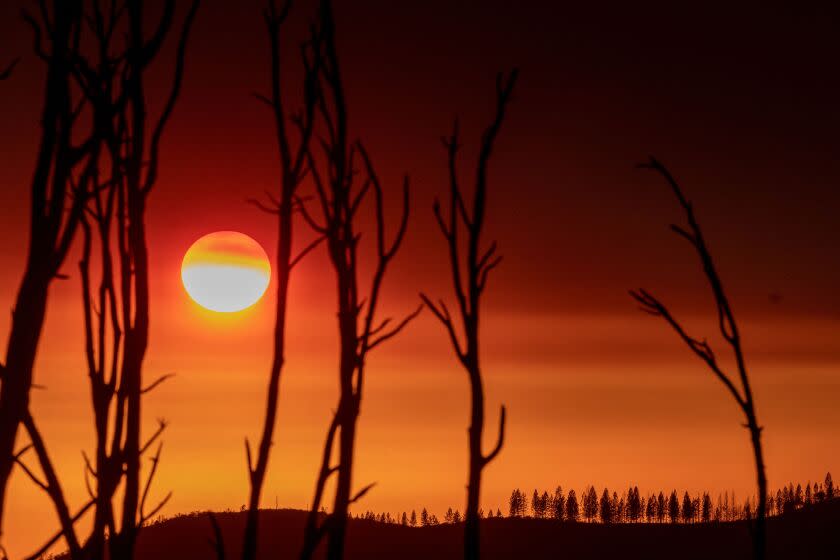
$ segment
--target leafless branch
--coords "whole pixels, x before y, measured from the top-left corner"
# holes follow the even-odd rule
[[[160,418],[158,420],[158,427],[151,437],[140,447],[139,451],[139,455],[144,455],[145,453],[154,443],[160,437],[167,427],[169,425],[164,419]]]
[[[46,552],[56,544],[64,535],[64,531],[59,531],[35,552],[26,557],[25,560],[41,560]],[[74,524],[80,519],[94,506],[96,500],[90,499],[71,519]]]
[[[175,373],[168,373],[161,376],[152,383],[145,388],[141,389],[141,394],[145,394],[150,392],[156,388],[169,379],[175,377]]]
[[[363,488],[358,492],[350,499],[349,503],[352,504],[358,501],[366,495],[372,488],[376,486],[376,482],[369,484]]]
[[[312,251],[319,245],[326,240],[326,236],[322,235],[312,241],[296,256],[290,261],[289,266],[291,269],[295,266],[301,261]]]
[[[484,459],[484,463],[485,465],[491,462],[498,455],[502,448],[504,443],[506,420],[506,409],[504,405],[501,406],[500,415],[498,437],[495,447]]]
[[[406,326],[422,312],[424,306],[421,304],[417,309],[406,316],[397,326],[371,341],[368,346],[368,350],[372,350],[379,345],[400,333]],[[372,330],[369,334],[373,334]]]
[[[421,293],[420,297],[424,303],[441,322],[446,328],[458,358],[463,362],[465,355],[453,324],[450,313],[445,303],[441,299],[436,306],[425,294]]]
[[[222,531],[214,512],[207,512],[212,526],[214,536],[212,539],[208,539],[209,544],[214,551],[215,552],[216,560],[226,560],[226,555]]]
[[[139,526],[143,526],[147,521],[151,519],[162,509],[172,496],[172,492],[170,492],[146,515],[145,510],[146,503],[158,466],[162,449],[162,443],[160,443],[155,454],[150,460],[152,464],[142,495],[139,506],[140,519]]]
[[[159,148],[163,132],[171,116],[180,93],[183,79],[187,44],[188,39],[192,25],[200,5],[200,0],[193,1],[184,21],[176,51],[176,61],[173,81],[171,90],[162,112],[154,128],[149,149],[149,166],[143,189],[147,194],[156,182],[158,172]],[[165,29],[163,23],[159,30]],[[166,34],[164,30],[160,40]],[[167,5],[172,4],[171,0]]]

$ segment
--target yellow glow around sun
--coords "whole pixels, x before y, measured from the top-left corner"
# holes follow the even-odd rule
[[[218,312],[235,312],[243,310],[255,304],[261,298],[268,286],[271,274],[270,263],[264,250],[257,242],[248,236],[238,232],[228,231],[220,231],[203,236],[190,247],[184,257],[181,269],[182,282],[187,293],[195,302],[207,309]]]

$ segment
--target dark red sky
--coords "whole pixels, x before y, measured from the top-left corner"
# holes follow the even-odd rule
[[[385,175],[395,180],[403,170],[411,173],[417,193],[411,245],[430,247],[430,198],[442,189],[443,154],[437,140],[457,113],[462,115],[469,149],[489,113],[494,73],[515,65],[522,68],[521,83],[494,162],[493,226],[517,277],[503,276],[517,305],[556,309],[582,306],[609,309],[625,306],[624,289],[684,263],[674,255],[662,225],[679,217],[667,192],[656,178],[633,170],[633,164],[652,152],[672,168],[695,200],[731,285],[742,292],[749,305],[762,306],[769,291],[783,293],[788,309],[838,315],[840,268],[834,265],[840,230],[835,224],[838,204],[840,99],[840,77],[834,69],[840,49],[836,35],[838,9],[721,4],[688,10],[677,4],[566,5],[555,2],[361,2],[338,5],[339,29],[354,132],[368,143]],[[155,215],[167,224],[182,224],[184,191],[190,192],[192,209],[211,225],[252,212],[238,201],[272,186],[273,144],[266,111],[247,95],[266,86],[267,49],[259,13],[262,3],[209,1],[204,4],[190,49],[185,91],[169,136]],[[4,85],[5,127],[22,133],[1,139],[11,162],[28,165],[41,68],[29,53],[29,30],[15,17],[19,1],[2,6],[3,56],[25,56],[15,80]],[[401,262],[410,278],[430,268],[421,251],[409,250],[415,258]],[[303,23],[308,6],[304,1],[292,19]],[[19,176],[16,169],[2,170],[4,183]],[[20,193],[5,188],[4,208]],[[517,286],[551,286],[549,290],[513,289]],[[289,63],[290,74],[298,69],[294,55]]]
[[[660,178],[632,167],[652,153],[668,164],[693,199],[744,331],[765,433],[770,485],[820,476],[840,460],[832,442],[840,419],[839,291],[840,125],[840,7],[770,7],[763,3],[615,3],[460,1],[403,2],[358,0],[337,3],[338,31],[353,132],[367,143],[394,202],[401,173],[412,174],[414,211],[406,243],[386,287],[386,309],[396,313],[415,307],[419,290],[447,296],[450,292],[443,247],[431,213],[432,197],[446,190],[444,153],[439,140],[460,113],[464,135],[464,178],[469,178],[478,135],[492,112],[494,73],[519,65],[522,75],[492,162],[488,238],[497,238],[506,260],[491,281],[485,337],[489,411],[506,402],[511,426],[505,451],[487,472],[485,496],[489,506],[501,505],[512,487],[603,484],[752,491],[752,465],[737,409],[719,385],[659,322],[637,312],[625,290],[642,285],[655,290],[699,333],[711,332],[710,299],[694,255],[666,227],[683,216]],[[184,251],[205,232],[234,229],[253,236],[272,254],[276,224],[243,201],[277,185],[275,145],[269,112],[249,95],[267,86],[268,47],[260,16],[261,2],[205,0],[189,48],[183,94],[163,144],[161,175],[149,207],[153,321],[148,370],[179,372],[171,387],[150,399],[149,415],[172,419],[160,486],[176,489],[169,512],[238,506],[244,491],[241,450],[242,434],[255,433],[269,353],[270,300],[228,325],[197,314],[182,291],[177,274]],[[467,386],[438,325],[427,315],[372,361],[359,439],[359,480],[380,481],[367,506],[385,511],[421,506],[419,493],[433,512],[462,502]],[[334,391],[333,279],[323,255],[313,255],[294,278],[289,367],[271,488],[285,505],[305,507]],[[35,152],[43,68],[30,52],[30,32],[17,16],[23,0],[0,4],[0,61],[23,56],[12,78],[0,87],[0,334],[5,333],[26,247],[27,189]],[[72,327],[79,319],[77,278],[55,287],[36,379],[51,388],[34,397],[59,461],[66,460],[70,496],[83,496],[79,447],[89,446],[85,383],[68,364],[81,363],[81,346]],[[21,521],[47,510],[20,479],[11,507]],[[292,14],[291,44],[296,41],[313,3],[305,2]],[[289,90],[295,93],[297,60],[289,50]],[[32,532],[11,545],[22,551],[40,539]],[[158,101],[171,68],[161,61]],[[221,406],[241,414],[218,415]]]

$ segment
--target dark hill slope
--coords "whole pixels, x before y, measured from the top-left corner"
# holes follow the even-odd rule
[[[683,525],[629,524],[606,526],[598,524],[566,523],[526,518],[522,519],[489,519],[482,523],[482,555],[485,560],[568,558],[582,560],[590,559],[653,560],[663,559],[742,560],[750,557],[749,528],[743,523]],[[454,560],[460,558],[462,526],[445,525],[423,528],[413,528],[353,519],[349,525],[347,547],[347,560],[399,559],[404,560]],[[769,560],[794,559],[840,559],[840,500],[834,500],[784,517],[769,519]],[[170,519],[144,529],[138,544],[138,560],[211,560],[215,557],[208,540],[213,535],[207,514],[195,514]],[[305,513],[294,510],[265,510],[261,518],[260,559],[281,560],[297,558]],[[238,513],[216,513],[223,532],[230,560],[237,558],[245,515]]]

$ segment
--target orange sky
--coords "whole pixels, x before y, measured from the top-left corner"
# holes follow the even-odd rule
[[[600,30],[595,14],[573,12],[562,25],[572,38],[543,24],[528,35],[529,25],[549,18],[551,7],[540,1],[500,23],[490,11],[472,18],[441,3],[437,19],[377,2],[361,2],[358,14],[342,13],[353,130],[365,138],[395,205],[399,175],[408,170],[415,186],[412,223],[384,292],[386,313],[402,314],[416,307],[418,291],[450,296],[445,254],[430,211],[432,197],[445,189],[444,155],[438,142],[456,112],[463,113],[469,159],[489,110],[493,71],[517,61],[523,66],[522,80],[493,162],[488,232],[499,241],[506,260],[490,281],[483,332],[490,446],[501,402],[508,406],[508,436],[504,450],[485,472],[483,504],[503,509],[511,489],[600,486],[753,492],[753,472],[748,437],[731,397],[661,322],[636,311],[625,290],[642,285],[656,290],[697,333],[713,333],[709,296],[695,259],[665,226],[681,217],[658,177],[631,170],[635,162],[654,152],[670,165],[694,200],[740,320],[765,437],[769,485],[817,479],[840,464],[836,435],[840,423],[838,247],[838,82],[821,74],[821,62],[832,58],[817,18],[793,25],[815,31],[781,52],[759,29],[746,40],[727,27],[716,30],[723,43],[703,44],[707,31],[688,27],[681,41],[645,25],[639,38],[615,22]],[[145,415],[150,429],[158,416],[170,421],[156,490],[175,492],[164,513],[241,506],[247,491],[242,438],[258,434],[269,364],[274,284],[258,306],[234,316],[220,316],[196,307],[179,284],[183,254],[198,237],[217,230],[239,230],[260,242],[273,256],[275,223],[243,201],[276,184],[272,125],[249,93],[265,85],[265,43],[259,32],[258,8],[234,12],[210,1],[197,24],[183,95],[164,143],[161,176],[148,209],[152,278],[152,328],[146,375],[178,374],[149,397]],[[466,468],[467,382],[440,327],[428,312],[370,359],[358,436],[356,486],[378,482],[359,509],[463,508]],[[337,397],[333,277],[323,252],[315,252],[294,274],[278,432],[263,503],[305,508],[311,495],[324,432]],[[93,444],[83,353],[75,254],[64,269],[72,277],[54,286],[37,367],[34,408],[74,505],[85,499],[81,452]],[[0,92],[0,310],[11,308],[24,257],[28,181],[34,156],[41,67],[28,55]],[[30,550],[53,531],[52,511],[40,491],[18,474],[12,482],[5,544],[14,556]],[[29,53],[29,31],[15,20],[15,1],[0,8],[10,52]],[[409,24],[419,18],[441,42],[419,48],[421,33]],[[664,42],[672,45],[654,69],[638,62]],[[782,25],[782,13],[763,15],[770,30]],[[379,28],[369,21],[371,12],[395,24]],[[10,313],[0,313],[0,337],[8,333]],[[461,49],[460,28],[474,40]],[[784,296],[778,305],[769,302],[771,292]],[[223,47],[236,40],[236,54]]]

